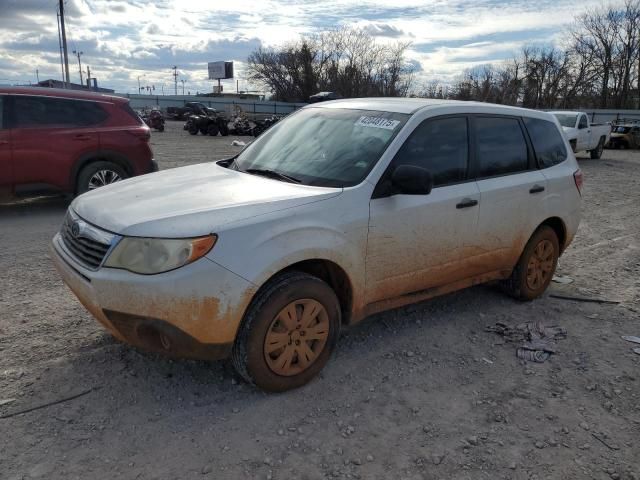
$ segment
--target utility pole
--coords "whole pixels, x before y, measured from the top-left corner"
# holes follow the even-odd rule
[[[175,95],[177,95],[177,83],[178,79],[177,66],[174,66],[172,67],[173,71],[174,81],[174,85]]]
[[[184,97],[185,91],[185,80],[183,79],[181,79],[182,87],[182,94]]]
[[[87,70],[87,86],[89,90],[92,90],[91,85],[91,76],[90,69],[89,65],[86,66]]]
[[[65,78],[64,80],[68,88],[70,81],[69,69],[68,62],[68,53],[67,48],[66,33],[64,19],[64,0],[59,0],[60,20],[61,35],[62,39],[62,44],[64,55]]]
[[[73,53],[77,55],[78,61],[79,70],[80,80],[80,85],[83,85],[83,74],[81,64],[81,56],[83,53],[84,52],[80,51],[73,50]]]
[[[57,22],[58,32],[59,48],[60,54],[61,70],[62,82],[63,86],[66,86],[65,82],[64,63],[63,57],[62,42],[60,28],[60,16],[58,11],[57,14]]]
[[[39,85],[40,80],[39,82],[39,71],[37,68],[36,71],[37,82]]]

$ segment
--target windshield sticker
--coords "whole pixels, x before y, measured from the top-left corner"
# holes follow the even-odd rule
[[[361,116],[354,125],[367,127],[380,128],[390,130],[394,130],[400,122],[399,120],[392,120],[384,118],[379,117]]]

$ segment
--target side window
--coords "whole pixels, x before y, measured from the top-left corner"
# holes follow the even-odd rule
[[[580,118],[578,128],[580,129],[584,129],[588,127],[588,124],[586,115],[581,115]]]
[[[447,118],[426,120],[415,129],[399,150],[393,161],[392,165],[414,165],[428,170],[433,176],[435,187],[461,181],[466,178],[468,159],[468,142],[467,121],[465,117],[453,117]]]
[[[554,123],[549,121],[531,118],[524,118],[525,125],[531,139],[540,168],[548,168],[564,161],[568,157],[563,138]]]
[[[518,120],[514,118],[500,117],[479,117],[475,119],[478,171],[479,178],[501,175],[528,170],[528,151],[526,142]]]
[[[106,113],[98,103],[86,101],[45,97],[16,96],[14,102],[15,127],[60,126],[87,126],[99,123],[107,117]]]

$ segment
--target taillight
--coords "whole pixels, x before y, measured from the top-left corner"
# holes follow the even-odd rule
[[[581,196],[584,178],[583,180],[583,173],[580,168],[573,173],[575,184]]]
[[[150,130],[149,128],[137,128],[128,130],[126,132],[133,136],[138,138],[142,141],[144,142],[148,142],[149,141],[151,137]]]

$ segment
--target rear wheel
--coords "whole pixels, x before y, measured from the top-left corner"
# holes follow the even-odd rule
[[[322,280],[302,272],[290,272],[274,277],[258,294],[247,311],[233,349],[232,360],[237,371],[246,380],[265,390],[279,392],[299,387],[310,381],[325,365],[338,339],[341,319],[340,306],[334,291]]]
[[[593,159],[600,159],[602,155],[604,148],[604,141],[605,141],[604,137],[601,137],[599,142],[596,148],[590,151],[590,158]]]
[[[197,135],[199,130],[198,129],[196,126],[190,126],[188,129],[189,133],[192,135]]]
[[[556,268],[560,250],[557,234],[551,227],[545,225],[540,227],[531,237],[509,279],[505,281],[504,286],[509,294],[521,300],[532,300],[542,295],[550,283]]]
[[[115,163],[107,161],[97,161],[90,164],[83,168],[79,174],[75,192],[79,194],[126,179],[128,176],[125,170]]]

